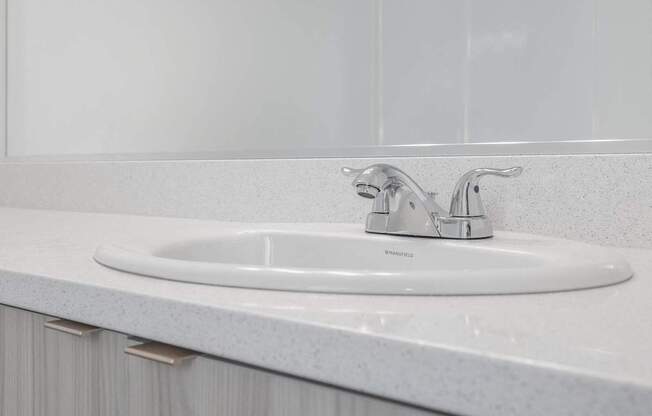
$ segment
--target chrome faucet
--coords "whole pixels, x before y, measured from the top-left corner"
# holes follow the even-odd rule
[[[366,222],[366,231],[372,233],[454,239],[476,239],[492,237],[493,233],[491,222],[486,213],[480,197],[479,180],[486,175],[493,175],[505,177],[518,176],[522,171],[522,167],[513,167],[505,170],[483,168],[471,170],[461,177],[454,188],[450,208],[447,212],[435,200],[436,193],[426,192],[408,175],[396,167],[385,164],[375,164],[362,169],[342,168],[342,172],[348,176],[355,176],[352,185],[361,197],[373,199],[372,211],[368,214]]]

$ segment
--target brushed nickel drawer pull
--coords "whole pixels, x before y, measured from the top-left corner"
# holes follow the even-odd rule
[[[140,344],[128,347],[124,350],[126,354],[165,364],[167,365],[174,366],[178,365],[185,361],[195,358],[198,354],[197,352],[170,345],[156,342],[148,342],[146,343]]]
[[[64,320],[53,320],[45,323],[46,328],[69,334],[79,337],[83,337],[91,334],[97,331],[101,331],[101,328],[85,324],[79,322]]]

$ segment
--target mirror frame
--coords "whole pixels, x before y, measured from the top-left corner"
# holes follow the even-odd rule
[[[385,146],[369,146],[326,148],[278,149],[226,149],[218,151],[175,153],[137,153],[115,154],[80,154],[17,156],[7,156],[5,147],[5,155],[1,162],[13,162],[84,161],[146,161],[169,160],[243,160],[274,159],[373,158],[449,157],[543,155],[619,154],[637,154],[652,153],[652,139],[611,139],[607,140],[585,140],[538,142],[502,142],[459,144],[436,144]]]

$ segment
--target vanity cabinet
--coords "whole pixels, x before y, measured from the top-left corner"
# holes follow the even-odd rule
[[[175,366],[124,353],[126,349],[145,347],[143,356],[148,357],[147,347],[155,344],[144,344],[125,335],[10,307],[0,306],[0,372],[1,377],[0,416],[309,416],[432,416],[436,413],[362,394],[206,355],[194,355]],[[167,360],[166,354],[184,356],[184,351],[172,346],[163,346],[161,361]]]

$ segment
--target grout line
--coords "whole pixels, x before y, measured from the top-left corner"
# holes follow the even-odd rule
[[[8,71],[9,67],[8,62],[9,54],[8,54],[9,18],[9,0],[4,0],[3,9],[4,7],[4,44],[2,45],[4,57],[4,79],[1,81],[4,82],[4,97],[2,97],[4,104],[4,145],[4,158],[10,157],[9,156],[8,123],[9,123],[8,98],[9,82]]]
[[[598,0],[593,0],[593,18],[591,46],[592,57],[591,55],[592,64],[591,66],[592,74],[591,93],[590,91],[591,99],[591,140],[596,139],[600,129],[599,122],[600,122],[597,107],[597,97],[599,93],[598,69],[599,45],[598,35],[599,33],[599,4]]]
[[[376,75],[375,80],[375,113],[375,126],[377,137],[377,145],[383,145],[385,140],[384,135],[384,89],[383,85],[384,81],[383,61],[384,57],[384,41],[383,37],[384,33],[384,0],[377,0],[377,7],[376,30],[375,36],[376,38],[376,54],[375,71]]]
[[[463,98],[462,96],[463,104],[463,135],[462,140],[464,144],[469,143],[469,110],[470,88],[469,84],[470,76],[471,40],[471,13],[470,0],[465,0],[464,12],[466,25],[466,36],[465,55],[463,65],[462,90]]]

